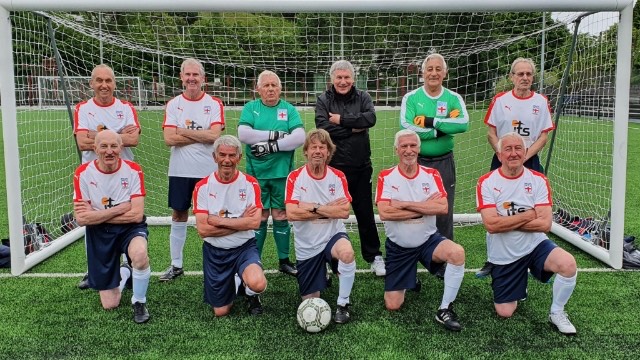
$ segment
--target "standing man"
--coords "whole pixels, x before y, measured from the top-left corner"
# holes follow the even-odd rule
[[[134,157],[131,147],[137,147],[141,130],[138,120],[136,111],[131,103],[117,99],[114,95],[116,84],[114,72],[110,67],[104,64],[99,64],[93,70],[89,84],[95,94],[91,99],[78,103],[75,108],[74,119],[74,133],[78,147],[82,152],[81,164],[98,158],[94,150],[96,136],[100,131],[109,129],[114,131],[120,135],[123,147],[120,154],[121,158],[125,160],[133,161]],[[77,286],[82,290],[89,289],[88,272]]]
[[[436,226],[439,232],[447,239],[454,240],[453,221],[456,174],[453,152],[454,144],[454,134],[465,132],[468,128],[469,117],[464,101],[460,95],[446,88],[442,84],[447,75],[447,65],[442,55],[435,53],[427,56],[422,65],[424,86],[408,93],[404,96],[401,105],[400,122],[401,128],[415,131],[421,140],[418,163],[423,166],[436,169],[441,175],[447,196],[448,206],[448,213],[436,216]],[[439,277],[445,268],[442,267]]]
[[[148,233],[144,215],[144,203],[145,191],[143,173],[139,165],[131,161],[121,159],[122,140],[120,135],[111,130],[104,130],[96,135],[94,148],[98,159],[82,164],[76,169],[74,179],[74,214],[78,224],[86,227],[86,237],[90,287],[99,291],[101,303],[104,309],[113,309],[119,305],[122,291],[129,276],[132,276],[133,295],[131,299],[135,323],[145,323],[150,319],[146,304],[146,294],[151,273],[147,249]],[[133,269],[131,274],[121,272],[119,265],[119,258],[122,253],[126,254]]]
[[[462,247],[439,233],[436,224],[436,215],[446,214],[448,210],[447,193],[438,170],[418,165],[418,155],[420,147],[420,138],[414,131],[404,129],[396,133],[394,145],[400,163],[396,166],[382,171],[378,177],[376,200],[380,216],[384,222],[386,234],[387,274],[385,280],[385,305],[388,310],[398,310],[404,302],[405,293],[407,289],[419,291],[420,287],[417,277],[416,265],[419,261],[432,275],[448,262],[447,270],[444,275],[444,292],[435,319],[447,329],[453,331],[461,331],[461,326],[453,309],[453,302],[457,296],[464,275],[465,253]]]
[[[338,60],[330,67],[331,88],[317,98],[315,110],[315,119],[316,127],[326,130],[330,135],[333,142],[337,147],[329,165],[343,172],[347,179],[349,192],[353,199],[352,205],[357,221],[363,259],[371,264],[371,270],[378,276],[386,276],[385,266],[380,249],[380,241],[374,217],[373,206],[371,198],[372,186],[371,178],[373,173],[369,135],[369,129],[376,124],[376,115],[371,97],[366,92],[356,89],[354,85],[355,77],[354,67],[348,60]]]
[[[267,284],[256,244],[254,229],[257,229],[260,223],[262,206],[260,198],[260,188],[255,178],[244,174],[236,169],[242,157],[242,145],[238,139],[230,135],[223,135],[213,144],[213,159],[218,166],[216,171],[200,181],[195,187],[193,198],[197,230],[203,241],[204,296],[206,302],[211,305],[215,316],[224,316],[230,312],[239,286],[246,286],[240,291],[246,293],[249,304],[249,313],[253,315],[261,314],[263,310],[259,296],[266,288]],[[235,284],[235,274],[241,278],[244,285]]]
[[[293,225],[298,273],[298,283],[302,299],[320,296],[320,292],[327,287],[327,264],[337,262],[337,267],[332,270],[339,275],[339,288],[336,312],[334,316],[334,322],[341,324],[349,321],[351,317],[350,304],[350,296],[355,277],[356,267],[354,251],[342,220],[349,217],[351,197],[348,191],[347,180],[343,173],[327,165],[330,161],[335,149],[329,134],[323,129],[314,129],[308,133],[303,149],[307,163],[290,174],[287,180],[286,196],[286,212]]]
[[[556,273],[553,290],[549,320],[564,335],[573,335],[577,333],[564,309],[576,285],[577,267],[574,257],[547,238],[546,232],[550,231],[552,222],[552,207],[551,190],[547,179],[543,174],[528,169],[523,166],[527,151],[526,142],[519,134],[512,132],[504,135],[499,139],[496,148],[501,167],[480,177],[477,187],[477,206],[488,234],[489,261],[494,264],[491,274],[493,279],[494,306],[498,316],[506,318],[511,317],[517,308],[518,300],[527,297],[528,272],[541,282],[546,282]]]
[[[261,99],[249,102],[244,107],[241,114],[238,129],[238,137],[241,142],[246,144],[246,169],[248,174],[258,179],[262,193],[262,203],[264,207],[259,228],[256,232],[257,245],[261,256],[267,233],[267,221],[270,214],[273,221],[273,232],[278,254],[280,271],[293,276],[297,276],[297,269],[289,259],[290,237],[290,226],[288,221],[284,202],[285,196],[286,178],[293,168],[293,162],[294,150],[304,143],[305,135],[304,128],[299,114],[293,105],[280,98],[282,86],[278,75],[270,71],[264,71],[258,76],[257,89]]]
[[[531,90],[534,81],[535,71],[535,63],[530,59],[518,58],[512,63],[509,76],[514,86],[512,91],[497,94],[492,100],[484,120],[488,127],[488,140],[494,152],[490,170],[498,169],[501,165],[498,155],[497,145],[499,138],[510,132],[516,132],[522,136],[527,150],[524,160],[524,166],[537,172],[544,173],[538,154],[544,147],[547,141],[549,132],[556,128],[552,120],[549,102],[545,96]],[[493,264],[487,261],[484,265],[475,275],[480,278],[490,275]]]
[[[205,78],[204,68],[200,61],[192,58],[188,58],[182,62],[180,76],[184,89],[182,94],[172,99],[167,103],[163,131],[165,144],[171,147],[171,152],[168,171],[169,179],[168,204],[172,209],[172,220],[170,234],[170,246],[171,264],[160,277],[160,281],[170,281],[183,274],[183,249],[186,241],[187,231],[188,210],[191,206],[192,194],[196,183],[216,170],[216,164],[212,161],[213,143],[219,136],[225,125],[223,105],[220,99],[206,94],[202,89]]]

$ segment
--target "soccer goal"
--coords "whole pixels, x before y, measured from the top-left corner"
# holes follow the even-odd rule
[[[35,93],[28,87],[19,95],[23,102],[29,104],[37,101],[38,107],[51,109],[55,108],[62,109],[66,106],[65,101],[65,97],[63,91],[66,91],[68,99],[74,104],[86,100],[88,95],[92,93],[89,82],[92,77],[89,76],[47,76],[36,76],[35,79],[36,86],[35,99],[28,98]],[[117,76],[115,96],[121,99],[129,102],[140,108],[147,105],[146,92],[143,88],[141,78],[130,76]],[[18,79],[28,84],[34,79],[28,79],[28,74],[26,79]],[[64,81],[66,85],[63,89],[60,85],[60,81]]]
[[[180,92],[179,67],[185,57],[197,58],[205,65],[207,92],[223,99],[228,134],[236,134],[240,106],[257,95],[253,91],[258,74],[265,69],[277,72],[283,83],[283,97],[300,107],[307,128],[313,127],[313,107],[316,97],[327,88],[329,67],[336,59],[348,59],[357,67],[356,86],[371,93],[378,113],[378,124],[370,131],[375,173],[394,164],[393,137],[399,126],[399,105],[404,94],[422,85],[420,66],[427,54],[438,51],[447,59],[449,70],[445,86],[463,95],[471,115],[470,131],[456,136],[457,183],[455,208],[458,225],[477,224],[479,217],[475,210],[475,187],[478,178],[488,170],[492,154],[482,120],[492,96],[510,87],[506,76],[515,57],[530,57],[538,64],[537,89],[550,98],[559,128],[541,156],[554,190],[555,212],[585,221],[582,226],[554,225],[552,231],[616,269],[621,267],[625,196],[627,121],[628,116],[632,0],[542,1],[524,4],[506,0],[441,2],[402,0],[392,1],[280,1],[276,3],[241,0],[226,4],[193,0],[177,2],[158,0],[141,4],[116,0],[103,4],[81,0],[61,0],[54,2],[0,0],[0,78],[8,217],[12,250],[12,273],[17,276],[83,235],[82,227],[63,234],[60,217],[72,211],[72,174],[79,162],[71,124],[72,106],[79,101],[93,96],[87,85],[93,66],[102,63],[110,64],[117,77],[118,96],[137,106],[142,135],[134,156],[146,172],[146,214],[153,223],[170,222],[167,204],[167,171],[169,152],[162,139],[163,103]],[[40,250],[24,254],[23,221],[42,224],[55,240],[39,246]],[[302,164],[302,156],[297,152],[296,165]]]

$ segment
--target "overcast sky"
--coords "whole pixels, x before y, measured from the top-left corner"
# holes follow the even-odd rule
[[[613,24],[618,22],[619,16],[619,12],[601,12],[589,16],[583,19],[580,25],[579,32],[588,33],[595,35],[610,28]],[[553,12],[552,16],[555,20],[566,21],[570,21],[576,18],[581,13],[571,12]],[[573,27],[569,28],[573,31]]]

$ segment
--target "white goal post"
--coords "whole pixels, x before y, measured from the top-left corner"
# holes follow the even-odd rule
[[[138,2],[115,0],[100,4],[87,0],[0,0],[0,80],[9,234],[12,246],[12,274],[19,275],[84,235],[83,227],[64,234],[58,229],[60,216],[71,210],[71,176],[78,160],[70,127],[70,113],[55,108],[66,108],[63,95],[74,105],[81,97],[92,96],[86,87],[92,66],[102,61],[114,67],[120,91],[127,89],[143,123],[143,139],[134,152],[146,173],[148,214],[154,221],[170,213],[166,207],[166,165],[169,153],[161,142],[161,110],[147,110],[148,105],[161,106],[181,90],[177,77],[179,64],[185,56],[201,59],[207,71],[207,92],[222,98],[226,105],[239,105],[256,95],[252,91],[257,71],[267,69],[278,72],[284,85],[283,97],[301,106],[310,106],[325,85],[330,63],[340,58],[350,59],[358,69],[357,86],[370,92],[379,111],[385,106],[396,112],[404,90],[421,86],[418,65],[431,50],[443,53],[451,66],[446,85],[462,94],[475,119],[481,119],[495,90],[504,80],[505,70],[523,52],[537,54],[534,60],[551,61],[550,52],[557,55],[553,66],[547,63],[543,89],[553,102],[560,99],[562,73],[566,65],[570,72],[557,134],[577,134],[597,143],[568,142],[561,135],[549,156],[549,144],[541,157],[552,164],[548,170],[556,206],[578,217],[593,217],[601,225],[606,222],[611,231],[606,242],[594,242],[556,223],[551,231],[616,269],[622,266],[633,0],[541,0],[536,2],[460,0],[455,3],[429,0],[366,1],[316,0],[316,1],[282,0],[277,2],[239,0],[234,2],[155,0]],[[457,162],[456,221],[466,224],[479,220],[475,212],[474,187],[479,171],[488,171],[491,152],[486,140],[486,127],[476,120],[467,135],[456,136],[456,162]],[[502,26],[499,13],[598,12],[613,11],[620,15],[616,31],[579,36],[573,65],[568,59],[575,17],[544,29],[541,23],[494,35],[490,32]],[[394,162],[386,141],[399,129],[396,117],[382,120],[371,131],[377,167]],[[27,255],[23,250],[23,222],[42,222],[56,240],[49,245]],[[432,20],[460,28],[456,33],[425,28]],[[218,39],[225,39],[216,48],[195,40],[215,32]],[[60,58],[51,74],[41,70],[43,57]],[[315,31],[301,37],[294,31],[296,26],[315,26]],[[289,54],[282,49],[294,42],[304,53]],[[597,15],[585,15],[583,23],[597,28]],[[227,119],[230,122],[240,114],[226,106]],[[603,181],[594,181],[594,168],[603,170]],[[59,44],[51,44],[47,32],[57,31],[61,36],[52,36]],[[611,36],[611,44],[604,46],[602,36]],[[137,29],[127,16],[145,25]],[[67,87],[66,93],[55,85],[59,81]],[[379,41],[373,51],[364,45]],[[600,132],[591,138],[589,134],[595,127]],[[277,38],[278,43],[271,48],[268,41]],[[562,32],[563,40],[552,37]],[[235,128],[227,128],[228,133],[235,134]],[[103,12],[111,15],[103,22]],[[126,92],[115,95],[127,99]]]

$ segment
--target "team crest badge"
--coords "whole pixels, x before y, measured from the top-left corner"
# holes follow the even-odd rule
[[[114,112],[116,113],[116,117],[119,119],[123,119],[124,117],[123,111],[116,110],[118,111]]]
[[[287,109],[278,109],[277,112],[277,119],[281,121],[287,121],[288,119],[288,114]]]
[[[246,193],[246,189],[239,189],[239,197],[240,201],[245,201],[246,199],[247,194]]]
[[[532,108],[532,114],[534,115],[538,115],[540,111],[540,106],[538,105],[533,105]]]
[[[127,189],[129,185],[128,178],[121,178],[121,185],[122,189]]]
[[[211,106],[204,106],[204,114],[207,115],[211,113]]]
[[[437,103],[436,112],[436,116],[447,116],[447,103],[442,101],[438,101]]]
[[[526,194],[532,194],[532,184],[527,182],[528,183],[524,183],[524,189]]]
[[[329,184],[329,192],[331,196],[334,196],[336,191],[335,186],[335,184]]]
[[[427,196],[430,192],[430,188],[428,183],[422,183],[422,189],[423,191]]]

